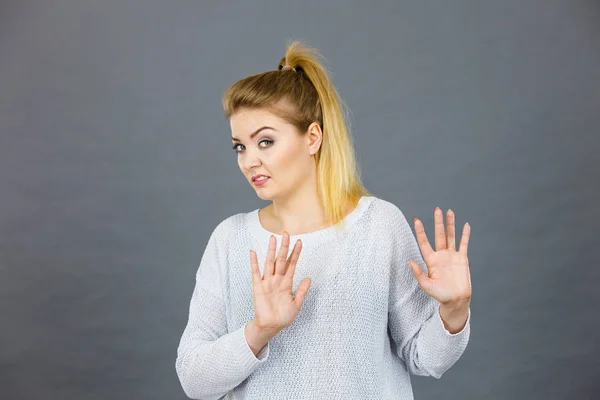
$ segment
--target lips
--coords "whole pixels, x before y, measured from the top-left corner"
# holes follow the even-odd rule
[[[268,177],[264,176],[267,178],[258,180],[253,180],[253,184],[256,186],[261,186],[267,183],[270,179],[270,177]]]
[[[252,180],[253,182],[257,180],[256,179],[263,177],[269,178],[268,176],[264,175],[260,174],[262,175],[257,175],[253,177],[252,176]]]

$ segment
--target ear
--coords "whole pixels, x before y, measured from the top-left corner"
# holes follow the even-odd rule
[[[322,136],[323,136],[321,128],[318,122],[313,122],[308,128],[306,136],[307,140],[308,140],[309,154],[312,155],[316,154],[319,150],[322,142]]]

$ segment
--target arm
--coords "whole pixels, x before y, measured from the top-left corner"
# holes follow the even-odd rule
[[[245,335],[248,345],[254,354],[257,355],[267,346],[269,341],[278,333],[276,332],[268,332],[264,330],[259,328],[256,324],[254,318],[250,322],[245,325]]]
[[[470,332],[470,308],[462,309],[448,309],[423,291],[408,265],[408,260],[417,261],[423,271],[427,270],[417,242],[406,219],[400,210],[395,206],[393,215],[390,235],[393,255],[391,260],[388,326],[392,337],[397,347],[396,353],[406,364],[410,372],[415,375],[432,376],[438,379],[460,358],[468,343]],[[455,333],[451,333],[446,327],[447,326]],[[466,315],[466,320],[459,321]]]
[[[176,371],[185,394],[192,399],[218,399],[237,386],[245,379],[261,364],[267,360],[269,353],[268,341],[266,336],[253,328],[253,324],[249,323],[232,332],[227,332],[226,312],[221,289],[220,272],[222,257],[219,252],[224,249],[220,244],[219,226],[210,238],[201,260],[196,276],[196,284],[191,298],[188,321],[183,333],[177,350]]]

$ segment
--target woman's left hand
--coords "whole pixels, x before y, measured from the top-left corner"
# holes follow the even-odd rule
[[[470,233],[470,226],[467,222],[463,228],[459,251],[456,250],[455,241],[455,217],[452,211],[448,209],[446,231],[444,227],[443,214],[439,206],[434,212],[434,222],[436,251],[433,250],[426,236],[422,222],[418,218],[414,219],[417,241],[427,268],[427,273],[424,273],[419,264],[410,259],[409,264],[418,282],[425,292],[442,304],[449,305],[468,303],[471,297],[471,284],[467,250]]]

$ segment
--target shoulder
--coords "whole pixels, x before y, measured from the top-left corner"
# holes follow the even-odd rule
[[[249,212],[242,212],[234,214],[219,221],[214,229],[213,228],[212,236],[215,236],[219,240],[226,240],[232,236],[236,232],[242,231],[246,229],[249,220],[252,216],[253,211]]]
[[[397,236],[404,237],[407,235],[412,235],[411,225],[406,218],[404,213],[400,207],[392,202],[380,198],[376,198],[372,201],[371,208],[371,223],[383,232],[395,237]]]
[[[372,203],[373,205],[374,216],[378,217],[385,221],[397,223],[404,221],[406,222],[406,218],[401,208],[392,202],[383,199],[375,196]]]

